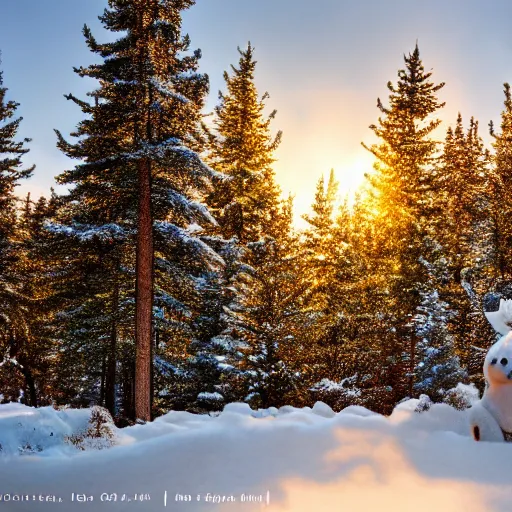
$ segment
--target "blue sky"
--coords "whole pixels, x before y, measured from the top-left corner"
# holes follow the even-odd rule
[[[284,192],[296,194],[296,209],[299,214],[306,211],[313,198],[315,182],[333,166],[343,191],[356,187],[364,171],[371,168],[372,159],[360,145],[360,141],[373,142],[368,126],[377,120],[376,98],[387,98],[386,82],[396,79],[397,70],[403,65],[403,54],[411,51],[417,39],[425,67],[433,70],[434,82],[447,82],[439,97],[448,103],[439,116],[443,119],[440,139],[460,110],[466,122],[472,114],[478,119],[484,136],[490,119],[498,123],[503,99],[502,83],[512,80],[512,3],[506,0],[432,0],[425,2],[407,0],[316,0],[198,0],[197,4],[184,14],[184,31],[189,33],[193,47],[202,49],[201,70],[211,77],[210,109],[216,104],[218,90],[223,88],[222,72],[238,61],[237,46],[245,46],[249,40],[255,46],[258,63],[256,79],[259,90],[270,92],[269,109],[279,110],[272,126],[283,131],[283,142],[276,154],[276,176]],[[73,164],[56,149],[53,129],[57,128],[66,135],[74,129],[82,113],[62,96],[70,92],[82,98],[95,84],[72,73],[73,66],[89,65],[95,58],[86,48],[80,29],[87,22],[99,40],[115,37],[103,31],[97,18],[107,4],[106,0],[2,0],[0,7],[0,45],[4,83],[9,89],[9,98],[22,103],[19,112],[24,118],[20,135],[33,138],[26,161],[37,165],[34,177],[19,189],[23,193],[30,190],[36,195],[47,194],[55,176]]]

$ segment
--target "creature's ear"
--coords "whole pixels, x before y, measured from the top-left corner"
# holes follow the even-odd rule
[[[496,300],[492,301],[488,300],[486,304],[484,301],[484,310],[486,318],[494,329],[501,335],[505,335],[512,331],[512,300],[506,300],[500,297],[498,305]]]

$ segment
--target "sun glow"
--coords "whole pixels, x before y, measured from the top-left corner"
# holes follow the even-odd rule
[[[302,215],[311,212],[311,206],[314,201],[316,185],[323,173],[325,182],[327,182],[330,170],[334,170],[335,178],[339,184],[337,202],[339,206],[347,197],[349,205],[352,205],[356,194],[360,189],[365,180],[365,173],[370,172],[375,158],[362,147],[349,155],[342,157],[338,154],[326,153],[321,155],[315,168],[309,171],[292,176],[284,170],[283,165],[278,162],[276,166],[276,177],[282,188],[285,196],[290,193],[295,196],[294,203],[295,217],[294,222],[297,228],[301,229],[307,227],[307,223],[302,219]]]
[[[339,183],[339,195],[343,197],[347,196],[351,199],[365,181],[365,173],[371,172],[373,168],[374,157],[363,148],[337,167],[334,167],[336,177]]]

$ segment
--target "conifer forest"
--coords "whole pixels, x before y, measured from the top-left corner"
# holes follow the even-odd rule
[[[86,97],[67,95],[77,113],[74,133],[55,132],[56,145],[75,165],[58,171],[55,182],[66,187],[45,197],[19,196],[16,187],[39,170],[25,164],[32,140],[19,137],[21,119],[7,73],[0,74],[0,400],[34,406],[106,407],[120,426],[150,420],[171,410],[213,414],[232,402],[245,402],[254,408],[288,405],[303,407],[322,400],[336,411],[355,404],[388,415],[401,400],[428,395],[432,401],[461,405],[456,384],[472,382],[483,391],[482,362],[496,335],[481,310],[484,295],[512,279],[512,92],[508,84],[496,84],[496,102],[503,102],[501,120],[488,128],[464,111],[440,133],[443,84],[414,40],[389,75],[386,97],[379,98],[363,145],[375,160],[354,200],[340,198],[339,177],[333,172],[321,178],[311,196],[311,213],[304,215],[305,229],[294,225],[293,196],[285,197],[275,179],[275,154],[282,137],[272,99],[255,85],[257,53],[251,43],[241,43],[238,60],[224,74],[224,85],[213,113],[204,111],[210,93],[209,77],[201,71],[201,53],[182,29],[182,12],[194,6],[194,0],[110,0],[99,21],[116,37],[105,44],[85,25],[83,35],[95,63],[73,70],[94,85]],[[492,144],[484,144],[480,132],[490,129]]]

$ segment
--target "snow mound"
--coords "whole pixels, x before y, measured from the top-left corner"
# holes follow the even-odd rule
[[[89,421],[91,417],[91,409],[65,409],[57,410],[52,407],[32,408],[16,403],[0,405],[0,457],[5,458],[20,455],[38,454],[43,457],[49,457],[57,455],[66,455],[71,456],[76,454],[80,436],[86,433],[89,427]],[[76,439],[76,444],[71,443],[71,439]]]
[[[335,413],[330,406],[329,406],[323,402],[319,401],[317,401],[312,409],[312,412],[320,416],[327,418],[331,418],[335,416]]]
[[[362,406],[356,405],[352,405],[343,409],[339,414],[350,414],[363,417],[374,416],[379,416],[381,415],[373,411],[371,411]]]
[[[469,436],[468,411],[456,409],[446,404],[432,404],[418,413],[419,400],[410,400],[397,407],[388,418],[359,407],[349,407],[336,414],[326,404],[318,403],[312,408],[285,407],[254,411],[245,404],[228,404],[217,417],[172,411],[150,423],[115,430],[116,444],[108,449],[79,451],[65,443],[64,438],[87,427],[92,410],[55,410],[51,408],[33,409],[17,404],[0,405],[0,438],[3,446],[0,455],[0,507],[10,512],[83,511],[101,511],[105,510],[250,512],[264,510],[271,512],[297,512],[347,510],[363,512],[368,510],[478,512],[509,511],[512,497],[509,474],[512,467],[512,444],[476,442]],[[18,448],[30,433],[42,450],[20,456]]]

